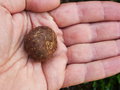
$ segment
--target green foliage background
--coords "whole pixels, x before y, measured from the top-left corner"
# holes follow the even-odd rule
[[[101,80],[90,82],[78,85],[69,87],[68,88],[60,89],[63,90],[120,90],[120,74],[116,74],[118,75],[115,75],[111,77],[106,78]],[[61,3],[73,2],[84,1],[107,1],[105,0],[61,0]],[[113,1],[120,2],[120,0],[106,0],[109,1]]]

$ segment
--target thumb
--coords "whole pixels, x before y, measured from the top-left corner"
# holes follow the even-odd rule
[[[0,0],[0,6],[4,7],[5,8],[11,13],[21,12],[22,11],[26,9],[27,10],[29,10],[35,12],[42,12],[51,10],[55,8],[60,4],[60,0]]]

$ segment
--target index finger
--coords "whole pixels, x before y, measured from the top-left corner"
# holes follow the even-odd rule
[[[51,14],[55,20],[59,27],[65,27],[67,26],[76,24],[81,23],[91,22],[104,21],[116,20],[120,20],[120,4],[116,2],[106,1],[91,1],[87,2],[83,2],[71,3],[63,4],[58,8],[52,11]]]

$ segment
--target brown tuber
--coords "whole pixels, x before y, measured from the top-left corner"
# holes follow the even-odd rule
[[[32,29],[29,33],[25,35],[24,42],[24,48],[26,52],[27,52],[29,57],[36,61],[38,61],[42,62],[46,60],[47,59],[48,59],[54,55],[52,54],[56,51],[57,47],[57,38],[55,32],[50,28],[46,26],[39,26],[37,27]]]

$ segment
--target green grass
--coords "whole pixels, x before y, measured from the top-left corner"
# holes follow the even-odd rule
[[[63,90],[120,90],[120,74],[116,74],[118,75],[115,75],[111,77],[106,78],[101,80],[91,82],[78,85],[69,87],[68,88],[60,89]],[[105,0],[61,0],[61,3],[73,2],[84,1],[107,1]],[[120,0],[106,0],[109,1],[113,1],[120,2]]]
[[[63,90],[120,90],[120,74],[116,74],[118,75],[115,75],[111,77],[106,78],[101,80],[90,82],[78,85],[69,87],[68,88],[60,89]]]
[[[92,87],[93,85],[93,90],[120,90],[120,74],[113,76],[108,78],[96,81],[93,82]]]

